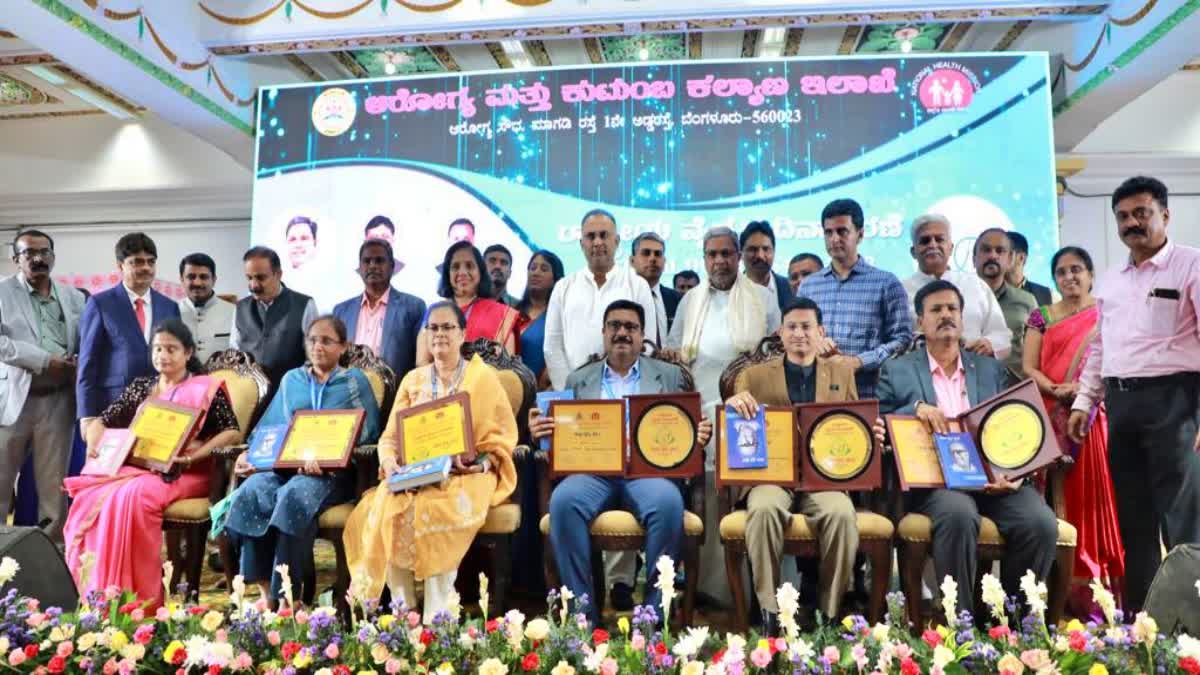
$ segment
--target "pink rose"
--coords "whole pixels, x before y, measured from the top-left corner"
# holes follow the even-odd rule
[[[148,644],[152,641],[154,633],[154,624],[146,624],[138,627],[134,632],[133,638],[136,643],[144,645]]]
[[[896,658],[902,661],[911,657],[912,655],[912,649],[906,644],[902,643],[896,645],[894,650]]]
[[[298,610],[295,616],[295,622],[301,625],[305,625],[308,623],[309,617],[308,613],[303,610]]]
[[[787,641],[783,637],[779,637],[774,639],[774,645],[775,651],[780,652],[786,652],[788,649]]]
[[[118,672],[122,675],[130,675],[136,670],[136,663],[131,659],[122,659],[118,664]]]
[[[1029,650],[1022,652],[1020,658],[1021,662],[1031,669],[1036,671],[1051,666],[1052,662],[1046,650]]]
[[[631,639],[631,647],[636,651],[641,651],[645,649],[645,638],[639,633],[635,633]]]
[[[45,615],[39,612],[38,613],[34,613],[29,616],[26,621],[28,625],[32,628],[38,628],[45,620]]]
[[[109,601],[115,599],[119,596],[121,592],[119,588],[115,585],[111,585],[106,587],[104,591],[105,599]]]
[[[157,622],[167,622],[170,618],[170,614],[169,610],[165,607],[159,607],[156,611],[155,618]]]
[[[71,655],[74,651],[73,642],[69,641],[60,642],[56,649],[56,655],[64,658],[64,659]]]
[[[600,671],[601,675],[616,675],[618,671],[618,663],[611,657],[610,657],[603,660],[601,664]]]
[[[130,616],[133,621],[138,623],[142,622],[145,618],[145,611],[143,608],[139,608],[132,611]]]
[[[272,646],[277,646],[280,644],[281,640],[280,634],[276,631],[269,631],[267,637],[268,643]]]
[[[249,670],[253,667],[253,660],[248,653],[243,651],[235,658],[232,669],[236,671]]]
[[[14,649],[9,653],[8,660],[9,664],[14,667],[19,666],[26,661],[27,658],[23,650],[19,649]]]
[[[385,663],[385,672],[389,675],[394,675],[401,670],[401,663],[398,659],[390,658]]]
[[[117,673],[118,669],[117,663],[115,659],[111,658],[104,664],[102,671],[105,675],[114,675]]]
[[[755,649],[751,652],[750,659],[754,666],[761,669],[767,667],[771,661],[771,655],[769,650],[760,647]]]
[[[823,656],[829,663],[834,664],[838,663],[840,660],[840,653],[837,647],[831,645],[826,647],[823,652]]]
[[[930,671],[930,675],[944,675],[944,671],[942,667],[938,666],[934,666]]]
[[[338,645],[335,643],[330,643],[324,651],[324,655],[331,660],[336,660],[340,652]]]
[[[27,609],[31,612],[37,612],[40,606],[40,601],[35,598],[29,598],[25,600]]]

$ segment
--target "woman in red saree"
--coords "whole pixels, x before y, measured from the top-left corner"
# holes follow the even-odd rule
[[[1035,309],[1028,319],[1024,347],[1023,364],[1025,373],[1037,383],[1060,445],[1074,457],[1074,464],[1067,468],[1064,484],[1065,519],[1076,527],[1078,536],[1070,601],[1076,614],[1089,615],[1091,606],[1090,580],[1098,578],[1112,588],[1119,589],[1124,575],[1124,553],[1119,531],[1108,461],[1106,413],[1102,402],[1090,411],[1088,430],[1082,445],[1073,443],[1067,435],[1067,420],[1079,386],[1078,381],[1097,331],[1099,312],[1091,292],[1094,278],[1093,261],[1083,248],[1068,246],[1058,251],[1052,258],[1052,270],[1062,301]]]
[[[456,303],[467,318],[465,337],[466,342],[484,338],[498,342],[511,354],[517,354],[517,336],[521,327],[521,314],[514,309],[491,298],[491,283],[486,271],[482,255],[474,245],[467,241],[460,241],[450,246],[445,255],[441,270],[442,275],[438,292],[440,296]],[[417,338],[417,365],[429,365],[432,361],[423,327]]]
[[[115,476],[82,475],[65,479],[65,488],[73,500],[64,529],[68,566],[79,584],[84,553],[94,554],[95,563],[80,594],[112,587],[135,592],[139,601],[154,609],[163,602],[162,565],[162,519],[167,506],[178,500],[208,495],[210,470],[209,456],[214,448],[235,444],[242,438],[225,384],[203,374],[191,333],[179,319],[169,319],[157,324],[152,335],[151,360],[159,376],[137,378],[85,431],[91,458],[106,428],[128,428],[144,401],[156,399],[200,410],[199,430],[166,475],[125,464]]]

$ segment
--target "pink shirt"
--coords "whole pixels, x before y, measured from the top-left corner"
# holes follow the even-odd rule
[[[362,297],[354,342],[369,346],[377,356],[381,356],[383,322],[385,317],[390,293],[383,294],[378,302],[372,307],[365,292]]]
[[[971,406],[966,389],[965,372],[960,354],[953,374],[948,376],[934,358],[932,354],[928,354],[928,358],[932,382],[936,398],[936,405],[948,419],[953,419],[969,410]]]
[[[1200,370],[1200,324],[1196,321],[1200,304],[1200,250],[1168,242],[1158,253],[1137,268],[1130,260],[1121,267],[1110,270],[1100,281],[1096,295],[1100,317],[1099,332],[1080,378],[1080,390],[1072,408],[1086,411],[1104,396],[1103,378],[1153,377]]]

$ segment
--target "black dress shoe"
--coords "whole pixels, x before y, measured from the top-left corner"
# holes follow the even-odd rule
[[[778,614],[763,609],[760,627],[762,637],[775,637],[779,635],[780,631]]]
[[[609,598],[611,606],[614,610],[623,612],[632,611],[634,607],[633,592],[633,588],[626,584],[619,582],[612,586]]]

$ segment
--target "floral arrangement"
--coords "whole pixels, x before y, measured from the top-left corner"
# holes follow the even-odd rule
[[[631,618],[620,618],[616,634],[591,626],[582,612],[588,601],[564,589],[549,592],[547,614],[529,620],[517,610],[498,617],[466,617],[456,597],[429,625],[422,625],[420,615],[402,606],[380,608],[352,588],[347,595],[354,617],[346,626],[331,607],[299,608],[285,594],[277,611],[270,611],[262,600],[249,602],[240,576],[234,582],[227,610],[173,601],[151,613],[132,595],[113,589],[88,595],[75,614],[44,608],[10,590],[0,600],[0,671],[30,673],[176,674],[229,673],[344,675],[371,673],[430,675],[721,675],[871,673],[918,674],[988,673],[1015,674],[1200,673],[1200,641],[1185,634],[1172,638],[1160,635],[1154,620],[1142,613],[1125,625],[1111,595],[1098,581],[1091,588],[1105,620],[1085,624],[1075,620],[1060,628],[1044,623],[1046,587],[1028,572],[1021,585],[1028,611],[1016,624],[1018,605],[991,575],[984,576],[982,594],[990,613],[988,629],[978,630],[969,614],[955,607],[956,587],[948,577],[942,587],[944,615],[954,619],[915,635],[904,622],[901,594],[890,595],[887,621],[873,626],[857,614],[802,634],[795,621],[799,594],[787,583],[778,590],[781,635],[718,635],[706,627],[690,627],[675,635],[659,626],[675,598],[673,562],[665,557],[658,561],[662,605],[637,607]],[[0,561],[0,585],[7,584],[19,569],[11,558]],[[488,578],[480,574],[481,607],[487,608]],[[92,563],[86,558],[80,575],[85,583]],[[164,565],[164,581],[172,578],[170,562]],[[287,589],[287,566],[279,567]]]

